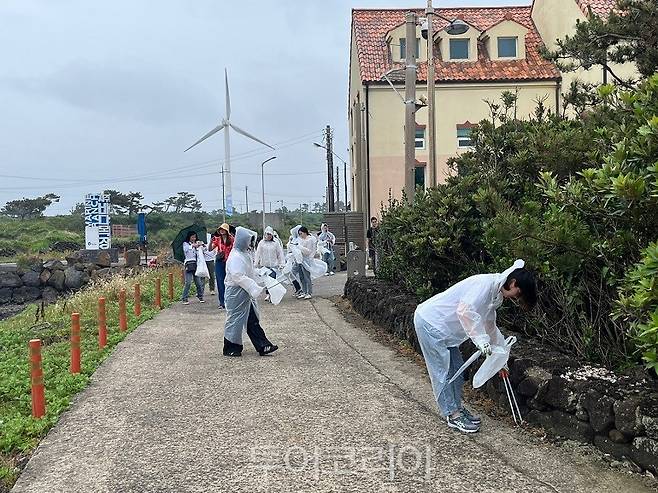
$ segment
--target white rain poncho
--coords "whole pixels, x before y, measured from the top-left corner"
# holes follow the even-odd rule
[[[282,268],[285,263],[285,259],[283,249],[279,242],[273,238],[271,241],[264,239],[260,241],[257,248],[255,258],[255,264],[256,268],[263,267],[267,267],[276,270]],[[274,237],[274,230],[268,226],[265,230],[265,235],[270,234]]]
[[[235,344],[242,344],[242,335],[247,323],[252,304],[258,317],[256,300],[264,291],[264,287],[258,284],[259,277],[254,268],[253,261],[249,251],[252,240],[256,238],[256,233],[243,227],[237,227],[233,247],[226,263],[225,294],[225,303],[227,314],[224,338]]]
[[[524,260],[516,260],[512,266],[500,274],[481,274],[470,277],[459,282],[445,291],[430,298],[417,307],[416,314],[436,330],[437,339],[444,341],[446,347],[456,347],[469,338],[478,346],[488,342],[492,345],[505,346],[505,340],[496,324],[496,309],[502,304],[503,300],[501,289],[507,278],[513,271],[524,266]]]
[[[323,276],[327,271],[327,265],[324,261],[314,258],[317,250],[317,238],[313,235],[309,234],[305,239],[299,237],[298,244],[297,246],[302,255],[302,259],[301,264],[306,270],[310,272],[311,279],[315,279]]]
[[[295,265],[302,262],[302,253],[296,246],[299,240],[298,230],[303,226],[298,225],[290,230],[290,235],[287,246],[286,262],[282,273],[289,278],[291,283],[293,279],[299,282],[300,280],[295,273]]]
[[[196,271],[195,276],[206,279],[210,277],[204,254],[205,250],[205,247],[200,247],[196,249],[197,259],[196,257],[197,265]]]

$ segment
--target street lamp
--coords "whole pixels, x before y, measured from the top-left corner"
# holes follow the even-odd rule
[[[264,179],[264,165],[268,162],[277,158],[274,156],[269,158],[261,163],[261,175],[262,197],[262,222],[263,238],[265,234],[265,202]]]
[[[331,153],[343,163],[344,167],[344,184],[345,202],[344,207],[347,212],[348,189],[347,178],[347,164],[345,160],[344,160],[337,154],[331,149]],[[327,150],[327,147],[319,143],[315,142],[312,144],[316,147],[321,148]]]

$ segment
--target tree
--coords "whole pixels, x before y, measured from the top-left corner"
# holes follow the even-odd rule
[[[142,202],[144,198],[140,192],[129,192],[127,196],[128,205],[127,206],[127,210],[128,214],[135,214],[141,210],[143,206],[142,207]]]
[[[60,196],[50,193],[44,196],[33,198],[23,198],[7,202],[0,213],[7,216],[20,219],[25,219],[37,217],[41,217],[43,213],[51,204],[59,201]]]
[[[130,201],[129,196],[121,192],[114,190],[105,190],[102,194],[108,195],[110,199],[110,214],[125,214],[130,206]]]
[[[77,215],[81,216],[84,215],[85,211],[85,204],[82,202],[77,202],[70,210],[70,214],[73,215]]]
[[[646,78],[658,71],[658,3],[654,0],[619,0],[615,10],[611,12],[607,18],[602,18],[589,11],[586,22],[577,21],[575,33],[557,42],[557,49],[553,51],[544,50],[544,56],[557,63],[562,71],[574,71],[580,68],[589,69],[594,66],[600,66],[619,84],[628,88],[632,87],[636,81],[622,79],[614,70],[611,64],[634,62],[642,78]]]
[[[177,196],[171,196],[164,201],[165,208],[165,212],[167,212],[171,209],[176,213],[187,211],[196,212],[201,210],[202,206],[201,202],[196,197],[193,193],[185,192],[178,192]]]

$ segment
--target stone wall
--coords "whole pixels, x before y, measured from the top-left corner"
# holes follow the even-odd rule
[[[0,272],[0,305],[20,305],[42,299],[48,303],[55,301],[61,295],[79,290],[93,280],[109,277],[116,274],[128,274],[139,267],[139,258],[137,254],[137,264],[127,262],[130,272],[126,272],[126,267],[121,267],[112,264],[112,259],[109,253],[101,251],[91,256],[87,251],[80,251],[67,256],[65,260],[55,259],[43,262],[39,259],[30,259],[27,263],[16,266],[3,266]]]
[[[623,374],[580,362],[573,356],[563,354],[524,335],[517,334],[518,340],[512,351],[508,365],[510,369],[510,379],[523,415],[528,421],[542,427],[553,435],[592,444],[617,459],[629,459],[645,469],[658,473],[658,384],[642,371]],[[401,339],[408,341],[420,353],[413,325],[413,317],[417,299],[403,292],[396,286],[374,278],[356,277],[348,279],[345,288],[345,297],[349,299],[355,311]],[[500,408],[509,412],[509,406],[502,381],[496,376],[483,388]],[[466,342],[461,348],[465,358],[475,351],[473,344]],[[479,359],[469,370],[471,376],[483,360]]]

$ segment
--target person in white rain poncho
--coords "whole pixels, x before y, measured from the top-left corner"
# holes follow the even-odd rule
[[[311,235],[306,227],[303,226],[298,229],[299,239],[296,247],[301,254],[301,262],[298,262],[296,266],[298,275],[301,283],[301,292],[297,297],[300,299],[311,299],[313,289],[312,280],[321,276],[327,271],[327,267],[326,263],[314,258],[317,250],[317,238],[313,235]],[[293,252],[298,259],[298,255],[293,248]]]
[[[243,348],[243,333],[246,327],[247,334],[255,348],[261,356],[274,352],[279,348],[270,342],[266,336],[260,324],[256,299],[263,294],[265,289],[258,284],[258,277],[255,271],[251,254],[256,240],[256,233],[245,228],[237,227],[235,237],[234,244],[226,264],[225,297],[227,316],[224,332],[224,342],[223,355],[228,356],[241,356]]]
[[[323,223],[321,226],[321,231],[318,237],[319,242],[322,246],[322,259],[327,265],[327,271],[324,275],[334,275],[335,265],[335,256],[334,249],[336,238],[334,234],[330,232],[327,224]]]
[[[269,275],[276,280],[277,276],[277,271],[280,271],[285,266],[285,257],[281,243],[275,239],[274,230],[269,226],[265,228],[265,238],[259,242],[256,250],[255,261],[255,265],[256,269],[264,267],[270,270]],[[269,292],[266,298],[266,300],[269,300]]]
[[[445,291],[432,297],[418,306],[414,316],[415,331],[424,357],[437,403],[449,426],[464,432],[475,432],[479,430],[480,419],[469,412],[462,404],[463,377],[459,376],[451,384],[447,383],[464,362],[458,346],[470,338],[483,355],[491,355],[491,345],[504,346],[505,340],[496,324],[496,309],[501,306],[504,299],[519,299],[525,307],[532,307],[536,302],[536,286],[534,275],[524,268],[524,260],[517,260],[512,267],[499,274],[483,274],[472,276],[459,282]]]
[[[302,226],[298,225],[290,230],[290,237],[289,237],[286,249],[287,250],[285,266],[283,270],[283,274],[288,277],[295,290],[295,296],[301,295],[302,291],[297,265],[303,261],[301,252],[297,246],[299,239],[298,231]]]

